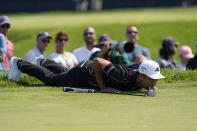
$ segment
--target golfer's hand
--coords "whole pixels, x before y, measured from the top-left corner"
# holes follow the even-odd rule
[[[119,93],[120,91],[116,89],[112,88],[105,88],[100,90],[103,92],[108,93]]]

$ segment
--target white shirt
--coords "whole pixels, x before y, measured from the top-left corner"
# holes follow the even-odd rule
[[[99,50],[101,49],[94,47],[91,51],[87,49],[86,45],[82,47],[74,50],[73,53],[76,57],[78,61],[78,63],[79,63],[87,59],[89,59],[90,55],[95,52],[97,51],[101,51]]]
[[[64,52],[64,54],[59,54],[56,52],[54,52],[50,54],[49,59],[55,61],[57,63],[62,64],[60,65],[64,66],[68,69],[70,69],[78,64],[78,62],[76,58],[73,54],[68,52]]]
[[[40,57],[45,58],[46,57],[44,53],[40,51],[38,47],[36,46],[28,52],[27,53],[24,59],[26,61],[32,63],[34,63],[36,57]]]

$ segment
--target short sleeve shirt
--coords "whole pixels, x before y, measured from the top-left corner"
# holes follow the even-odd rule
[[[34,63],[36,57],[40,57],[45,58],[46,56],[44,53],[39,50],[37,46],[36,46],[28,52],[27,53],[24,59],[26,61],[32,63]]]
[[[111,87],[115,88],[119,90],[133,90],[138,88],[135,86],[136,82],[136,80],[138,73],[138,69],[139,65],[135,64],[136,65],[125,66],[127,65],[123,65],[117,64],[119,65],[111,65],[113,64],[109,65],[104,69],[104,74],[105,74],[104,76],[106,84],[107,85]]]
[[[132,52],[128,53],[127,54],[130,61],[132,62],[136,61],[136,59],[138,55],[142,55],[146,57],[148,59],[150,59],[150,51],[146,48],[139,45],[136,46],[138,47],[134,48],[134,50]]]
[[[91,54],[95,52],[101,50],[98,48],[94,47],[91,51],[86,48],[88,47],[84,46],[75,50],[74,51],[73,53],[76,57],[78,61],[78,63],[80,63],[85,60],[87,59],[88,60]]]
[[[134,85],[136,84],[136,80],[138,73],[138,69],[139,65],[135,64],[136,65],[129,65],[129,66],[117,64],[110,64],[106,66],[104,70],[104,81],[106,85],[106,86],[115,88],[116,89],[126,91],[130,90],[139,89]],[[88,83],[92,86],[94,87],[98,87],[98,85],[96,81],[95,74],[94,76],[93,68],[90,68],[89,71],[89,79]]]
[[[6,54],[7,53],[6,44],[5,36],[2,34],[0,34],[0,50],[1,52]],[[4,72],[5,70],[5,68],[2,62],[0,62],[0,72]]]
[[[10,67],[10,61],[11,59],[14,55],[14,46],[12,42],[6,38],[6,45],[7,51],[4,62],[3,63],[7,71],[9,71]]]
[[[162,68],[174,69],[178,68],[176,61],[174,58],[169,58],[161,56],[159,58],[158,57],[156,61],[159,65],[161,69]]]
[[[49,57],[49,59],[50,59],[56,62],[57,63],[58,63],[67,68],[67,69],[71,69],[72,68],[78,64],[78,62],[76,58],[73,54],[68,52],[64,52],[63,54],[58,54],[57,52],[53,52]]]

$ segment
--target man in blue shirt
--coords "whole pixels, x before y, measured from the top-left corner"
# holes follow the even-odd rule
[[[0,72],[5,72],[5,68],[3,64],[3,62],[5,58],[7,50],[6,47],[6,43],[5,36],[4,35],[0,33]]]
[[[40,57],[45,58],[46,56],[44,52],[48,47],[49,44],[51,39],[52,39],[52,36],[47,32],[40,32],[37,36],[36,40],[37,44],[34,48],[27,52],[27,53],[24,60],[28,62],[34,63],[36,57]]]
[[[132,52],[128,53],[127,54],[129,59],[133,64],[137,63],[138,60],[139,62],[139,59],[150,59],[150,53],[148,49],[144,47],[139,45],[137,42],[139,40],[139,36],[137,27],[135,26],[129,26],[126,31],[126,37],[128,41],[128,42],[133,43],[134,47],[134,50]]]

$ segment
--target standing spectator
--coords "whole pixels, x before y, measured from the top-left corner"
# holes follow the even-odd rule
[[[175,55],[177,46],[178,46],[178,42],[176,42],[176,40],[171,36],[167,36],[169,37],[165,37],[162,41],[162,47],[159,52],[160,56],[156,61],[158,62],[161,68],[168,68],[173,69],[177,68],[177,64],[175,59],[172,57]]]
[[[73,0],[76,4],[75,5],[75,9],[78,11],[87,11],[88,7],[88,0]]]
[[[9,71],[10,67],[10,59],[13,57],[14,53],[14,48],[13,43],[9,40],[8,39],[8,34],[10,30],[11,25],[10,20],[7,16],[1,16],[0,19],[0,33],[1,33],[5,36],[6,42],[6,47],[7,53],[6,51],[5,59],[3,61],[4,66],[7,71]]]
[[[128,53],[127,54],[130,61],[131,61],[134,65],[137,61],[138,56],[143,56],[148,59],[150,59],[150,53],[148,49],[139,45],[137,41],[139,40],[139,36],[137,27],[135,26],[129,26],[126,31],[126,37],[128,41],[128,42],[133,43],[134,47],[134,50],[132,52]]]
[[[103,4],[102,0],[91,0],[91,9],[97,11],[98,11],[102,10],[102,2]]]
[[[0,33],[0,72],[5,72],[6,71],[4,66],[3,63],[4,59],[5,61],[6,51],[7,53],[6,44],[5,36],[4,35]]]
[[[101,50],[93,46],[97,43],[95,42],[96,40],[96,34],[95,29],[91,27],[87,27],[84,31],[83,36],[84,34],[85,45],[82,47],[74,50],[73,54],[75,55],[78,61],[78,63],[79,63],[87,59],[89,59],[90,55],[95,52],[99,50]]]
[[[28,52],[27,53],[25,57],[25,61],[27,61],[33,63],[34,63],[36,57],[40,57],[45,58],[46,56],[44,53],[44,52],[48,47],[48,43],[49,45],[51,38],[52,40],[52,36],[47,32],[40,32],[37,36],[36,40],[37,44],[35,47]]]
[[[65,52],[64,50],[65,48],[68,44],[68,39],[69,41],[68,35],[64,32],[58,32],[56,35],[55,41],[56,45],[56,52],[52,52],[54,53],[50,54],[49,59],[50,59],[60,64],[68,69],[70,69],[78,64],[78,62],[76,58],[73,54],[69,52]]]
[[[197,70],[197,52],[196,54],[193,58],[189,59],[188,63],[186,67],[187,70]],[[197,47],[197,40],[196,42],[196,49]]]
[[[131,65],[131,63],[128,58],[127,54],[125,52],[121,53],[118,51],[114,49],[111,49],[110,46],[111,42],[112,42],[110,37],[106,34],[104,34],[100,36],[98,40],[98,44],[95,46],[101,49],[100,51],[97,51],[93,53],[92,54],[89,59],[92,60],[97,57],[99,57],[109,61],[113,64],[118,64]]]
[[[192,51],[190,47],[188,46],[182,46],[180,49],[179,56],[181,60],[182,61],[178,64],[178,68],[182,70],[186,70],[186,66],[189,60],[190,59],[194,57],[192,53]]]

